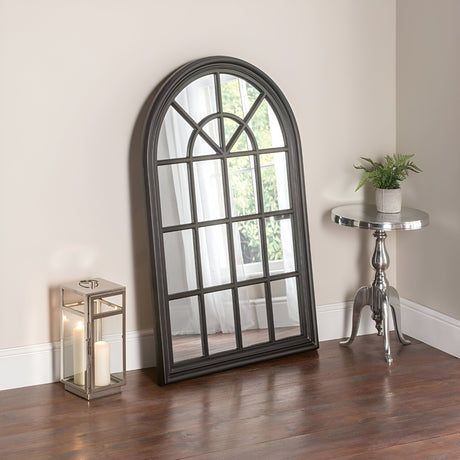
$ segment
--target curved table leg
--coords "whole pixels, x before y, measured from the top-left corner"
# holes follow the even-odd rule
[[[390,306],[385,295],[382,294],[381,300],[382,312],[381,310],[383,327],[384,345],[385,359],[389,365],[394,361],[391,355],[389,329],[389,324]]]
[[[387,287],[386,292],[393,315],[395,327],[399,341],[404,345],[408,345],[411,343],[410,340],[406,339],[403,334],[401,328],[401,321],[400,300],[399,295],[395,288],[390,286],[391,287]]]
[[[351,344],[354,340],[358,332],[361,312],[364,306],[370,305],[370,296],[373,288],[365,287],[361,287],[358,291],[355,296],[353,305],[352,324],[352,329],[350,337],[346,340],[340,342],[340,345],[346,346]]]

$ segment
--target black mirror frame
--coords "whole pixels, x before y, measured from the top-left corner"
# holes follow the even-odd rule
[[[236,58],[216,56],[199,59],[184,65],[168,76],[153,93],[153,101],[149,109],[144,130],[144,167],[152,272],[152,283],[154,298],[154,317],[157,357],[157,381],[161,385],[265,360],[305,351],[317,349],[319,345],[318,338],[310,252],[303,166],[300,139],[297,124],[291,108],[278,86],[263,72],[251,64]],[[301,335],[246,348],[224,352],[197,360],[189,360],[173,364],[169,317],[167,313],[168,297],[165,269],[165,262],[156,151],[162,122],[171,103],[181,90],[194,80],[202,76],[216,73],[228,73],[240,76],[265,91],[267,98],[276,110],[287,145],[286,153],[289,159],[289,180],[293,214],[294,245],[297,261],[296,271]]]

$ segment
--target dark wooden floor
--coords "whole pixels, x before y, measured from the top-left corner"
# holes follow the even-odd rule
[[[390,368],[384,363],[382,338],[372,335],[359,337],[350,349],[339,347],[337,341],[323,342],[318,352],[305,353],[162,387],[155,385],[153,369],[128,372],[128,383],[121,394],[100,399],[89,403],[65,391],[59,383],[0,392],[0,459],[94,459],[98,458],[143,459],[205,458],[210,459],[333,459],[340,458],[367,459],[379,458],[460,459],[460,361],[416,341],[405,348],[392,339],[395,362]]]

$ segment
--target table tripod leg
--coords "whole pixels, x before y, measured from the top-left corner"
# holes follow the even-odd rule
[[[395,327],[397,334],[399,340],[402,344],[407,345],[411,343],[410,340],[406,339],[403,334],[401,328],[401,319],[400,300],[399,295],[395,288],[390,286],[386,289],[386,293],[388,297],[390,306],[392,310]]]
[[[382,298],[382,317],[383,329],[384,343],[385,359],[389,365],[392,363],[393,359],[391,355],[390,343],[389,328],[389,316],[390,312],[389,311],[390,307],[386,298]]]
[[[354,340],[357,334],[359,328],[360,318],[361,312],[364,306],[370,305],[370,296],[371,288],[367,287],[361,287],[358,291],[354,298],[352,320],[352,329],[350,337],[346,340],[340,342],[340,345],[346,346],[351,344]]]

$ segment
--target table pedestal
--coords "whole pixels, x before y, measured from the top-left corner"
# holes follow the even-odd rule
[[[390,309],[393,315],[394,323],[398,338],[402,344],[407,345],[411,342],[405,338],[401,330],[401,321],[400,302],[399,295],[395,288],[389,285],[384,271],[389,267],[389,258],[385,246],[386,232],[382,230],[378,230],[373,233],[376,240],[375,250],[372,259],[372,265],[375,270],[375,276],[372,286],[360,288],[354,298],[352,320],[352,329],[350,337],[346,340],[339,343],[345,346],[350,345],[354,340],[357,334],[359,326],[361,311],[368,304],[372,311],[372,317],[375,322],[378,335],[384,337],[384,348],[386,361],[391,364],[393,360],[391,354],[389,332],[389,321]]]

